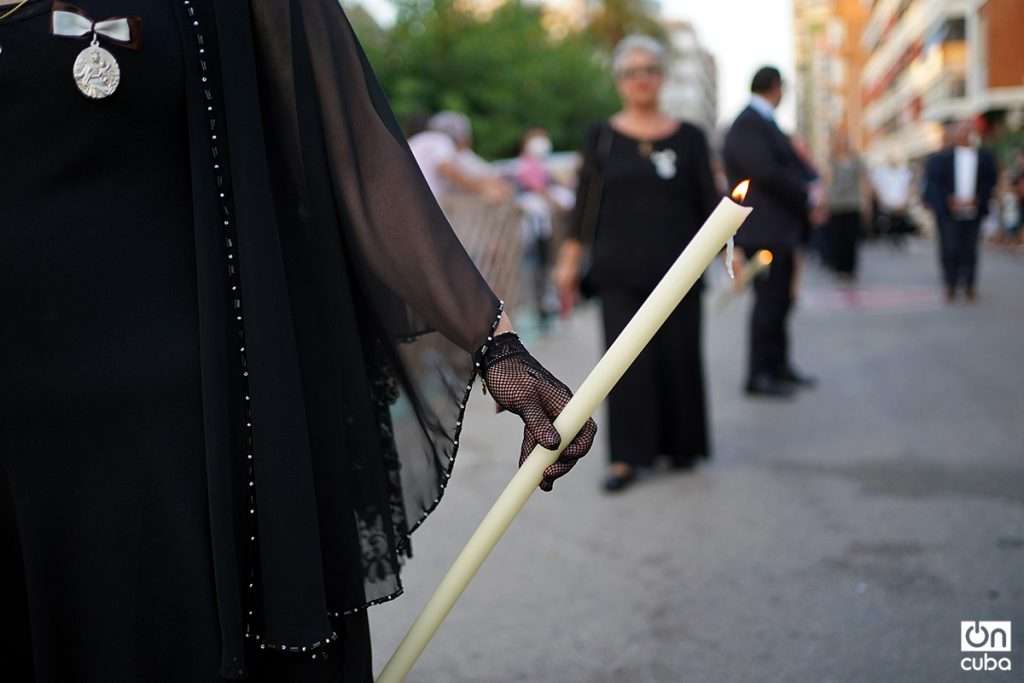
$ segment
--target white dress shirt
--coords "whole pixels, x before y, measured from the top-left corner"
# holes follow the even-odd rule
[[[963,147],[957,146],[954,151],[955,177],[954,193],[957,199],[964,200],[972,200],[976,199],[978,155],[977,149],[970,147]]]
[[[767,99],[760,95],[756,94],[752,94],[750,104],[751,107],[766,119],[774,122],[774,107]]]
[[[905,210],[910,199],[911,188],[913,180],[913,173],[908,167],[901,165],[884,165],[874,169],[871,175],[874,190],[883,209],[891,211]]]

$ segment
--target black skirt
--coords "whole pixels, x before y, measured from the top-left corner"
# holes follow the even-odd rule
[[[611,461],[651,467],[658,455],[666,455],[674,466],[684,467],[710,455],[701,342],[702,304],[699,292],[691,292],[684,299],[612,390],[608,399],[608,429]],[[644,301],[647,295],[634,290],[607,289],[600,292],[605,340],[609,347]]]

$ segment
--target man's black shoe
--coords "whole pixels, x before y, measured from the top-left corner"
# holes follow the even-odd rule
[[[748,380],[745,389],[747,395],[755,397],[780,398],[791,398],[795,392],[794,384],[782,381],[769,375],[758,375]]]
[[[816,386],[818,382],[817,378],[812,376],[802,374],[790,366],[777,373],[777,379],[783,382],[791,384],[798,388],[812,388]]]

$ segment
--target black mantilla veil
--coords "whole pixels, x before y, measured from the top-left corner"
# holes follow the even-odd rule
[[[360,332],[361,364],[368,372],[373,422],[360,426],[376,437],[380,446],[322,456],[351,459],[355,485],[349,487],[362,551],[365,598],[345,597],[339,612],[389,597],[399,590],[397,559],[409,550],[408,536],[436,506],[452,468],[465,404],[475,375],[471,353],[481,346],[495,325],[500,304],[454,234],[425,181],[341,6],[334,0],[252,3],[252,10],[265,120],[274,122],[267,145],[276,192],[287,196],[277,204],[283,222],[317,233],[336,228],[338,234],[317,235],[324,242],[284,240],[286,257],[290,246],[301,255],[294,270],[318,259],[312,251],[327,248],[339,259],[336,272],[321,272],[334,286],[308,292],[333,301],[339,313],[351,299],[352,322]],[[323,354],[331,351],[323,346],[325,330],[310,329],[310,340]],[[350,337],[351,328],[332,331]],[[324,372],[319,362],[310,375]],[[324,325],[322,316],[311,325]],[[357,427],[348,415],[348,428]],[[316,308],[333,305],[323,300]]]
[[[476,375],[472,355],[493,331],[502,305],[466,253],[431,194],[345,14],[336,0],[214,0],[233,191],[237,222],[254,418],[256,478],[259,536],[258,581],[262,589],[254,626],[263,643],[293,652],[320,641],[332,630],[328,619],[399,595],[401,560],[410,554],[409,535],[438,504],[453,466],[466,403]],[[225,632],[225,671],[237,655]],[[221,597],[222,633],[232,606]]]

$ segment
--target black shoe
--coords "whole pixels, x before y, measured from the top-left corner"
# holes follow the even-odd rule
[[[745,389],[746,395],[754,397],[777,398],[787,399],[792,397],[795,392],[794,385],[766,374],[752,377],[747,383]]]
[[[607,476],[603,483],[603,489],[607,492],[618,492],[623,490],[629,486],[634,481],[636,476],[633,471],[628,474],[622,475],[612,473]]]
[[[777,377],[780,381],[791,384],[798,388],[812,388],[816,386],[818,382],[817,378],[809,375],[805,375],[799,372],[792,366],[788,366],[778,373]]]

